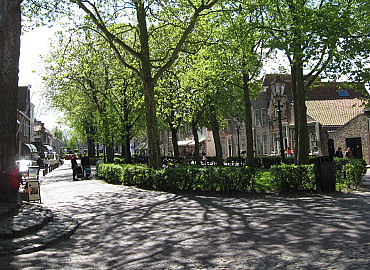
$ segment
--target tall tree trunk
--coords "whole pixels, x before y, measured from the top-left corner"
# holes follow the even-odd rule
[[[171,124],[170,125],[172,140],[172,144],[174,152],[174,157],[176,161],[179,161],[179,151],[177,135],[178,130]]]
[[[94,142],[95,132],[93,127],[88,127],[86,130],[87,136],[88,152],[88,156],[91,157],[95,157],[95,151]]]
[[[122,151],[124,155],[125,161],[125,162],[130,164],[132,163],[130,147],[130,126],[127,124],[125,124],[124,127],[124,143]],[[127,121],[126,123],[128,123]]]
[[[110,146],[106,146],[107,164],[108,163],[114,163],[114,149],[113,145],[108,145]]]
[[[2,99],[0,107],[0,124],[1,128],[0,137],[0,201],[10,201],[10,189],[8,177],[6,175],[15,164],[16,148],[17,111],[18,85],[18,74],[20,47],[21,19],[21,15],[20,0],[0,0],[0,95]]]
[[[146,115],[146,125],[148,141],[148,163],[149,167],[156,169],[161,169],[161,163],[159,143],[159,136],[157,120],[156,113],[156,108],[154,92],[154,85],[152,75],[151,65],[150,58],[149,41],[149,37],[147,29],[146,18],[146,13],[144,5],[144,1],[134,1],[136,6],[138,23],[140,34],[141,53],[140,54],[142,73],[142,77],[144,92],[144,99]]]
[[[96,147],[97,151],[96,157],[100,158],[98,157],[100,157],[100,153],[99,149],[100,145],[99,143],[96,143]]]
[[[197,125],[195,121],[193,121],[191,122],[192,132],[194,137],[195,145],[195,150],[194,155],[195,161],[197,165],[201,165],[200,152],[199,139],[198,134]]]
[[[223,165],[222,150],[221,142],[219,132],[219,125],[217,119],[215,106],[214,105],[210,105],[210,119],[211,127],[213,134],[216,152],[216,161],[217,165],[221,166]]]
[[[294,110],[295,132],[295,147],[294,151],[295,155],[295,164],[308,164],[309,161],[308,156],[309,151],[308,142],[307,114],[306,112],[305,97],[304,81],[303,72],[303,67],[301,59],[299,57],[300,48],[301,47],[297,46],[292,66],[291,65],[292,85],[294,104]]]
[[[244,112],[245,120],[244,118],[245,124],[246,137],[247,151],[246,149],[247,156],[246,165],[249,166],[254,166],[254,153],[253,140],[252,119],[251,103],[249,91],[249,82],[250,80],[247,74],[243,73],[243,79],[244,101]]]

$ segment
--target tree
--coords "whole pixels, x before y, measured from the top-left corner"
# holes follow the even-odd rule
[[[18,69],[20,49],[21,15],[20,0],[0,0],[0,93],[2,100],[0,107],[0,124],[1,128],[0,137],[0,201],[6,201],[10,200],[10,192],[9,181],[5,174],[15,165],[16,147],[17,113],[18,83]]]
[[[362,0],[308,1],[293,1],[289,0],[267,1],[256,1],[265,8],[265,17],[260,27],[270,33],[270,46],[284,51],[290,63],[292,80],[292,87],[294,103],[295,135],[295,153],[296,163],[301,164],[308,163],[308,155],[309,151],[305,95],[315,81],[325,71],[334,68],[336,72],[341,71],[337,68],[343,60],[342,53],[353,59],[357,56],[345,52],[355,49],[356,52],[369,50],[368,42],[369,36],[361,32],[365,27],[359,26],[362,22],[368,30],[369,21],[364,20],[362,11],[364,6],[368,5],[367,1]],[[358,45],[361,39],[363,45]]]
[[[140,78],[143,84],[146,115],[146,121],[148,141],[149,166],[155,168],[160,168],[161,164],[160,158],[158,128],[156,113],[156,104],[154,92],[154,87],[158,80],[162,75],[176,60],[187,39],[195,27],[200,16],[205,16],[204,12],[212,8],[219,0],[193,1],[178,1],[168,5],[160,1],[146,2],[142,0],[134,0],[125,7],[114,5],[107,7],[107,2],[103,1],[97,5],[91,2],[79,0],[73,0],[88,16],[96,26],[98,31],[105,37],[123,65],[133,70]],[[181,29],[178,36],[172,40],[167,40],[163,37],[159,40],[152,40],[152,33],[167,27],[177,29]],[[167,49],[162,51],[162,55],[156,55],[157,58],[153,58],[152,51],[156,44],[162,42],[168,45]],[[126,38],[126,32],[132,32],[132,36],[137,37],[137,42],[131,43]],[[124,19],[117,15],[122,11],[127,12]],[[134,16],[128,16],[128,10],[133,11]],[[132,64],[136,60],[140,68]],[[130,19],[131,23],[125,23]],[[104,12],[110,9],[111,12]],[[111,17],[109,14],[115,14]]]
[[[158,83],[157,90],[158,88],[158,100],[157,98],[158,105],[158,109],[161,113],[164,120],[169,127],[171,132],[172,138],[172,143],[174,151],[174,156],[177,161],[179,161],[179,156],[178,139],[177,137],[178,131],[182,124],[185,123],[187,110],[188,106],[188,98],[187,91],[182,86],[180,77],[184,74],[180,71],[176,72],[171,70],[167,70],[164,74]]]
[[[252,127],[252,115],[251,100],[260,89],[257,78],[263,65],[263,61],[268,55],[268,51],[265,46],[265,36],[262,30],[256,29],[256,25],[258,25],[262,19],[260,7],[252,5],[247,1],[243,1],[239,3],[231,3],[227,5],[228,8],[223,17],[224,24],[220,24],[223,30],[219,32],[221,37],[216,46],[220,52],[218,59],[223,73],[222,80],[225,86],[229,88],[233,87],[242,90],[239,98],[244,106],[239,106],[244,108],[243,113],[237,111],[238,104],[232,115],[238,119],[244,120],[246,134],[247,156],[246,162],[248,166],[254,166],[254,151]]]
[[[64,111],[67,118],[74,128],[89,141],[89,153],[94,149],[90,144],[94,140],[98,139],[97,135],[101,135],[101,140],[108,148],[108,159],[113,163],[113,147],[120,141],[123,145],[123,155],[127,162],[131,162],[130,145],[130,140],[141,127],[143,113],[141,84],[137,77],[133,76],[132,72],[119,63],[104,40],[94,32],[84,29],[83,31],[71,30],[69,34],[65,32],[59,36],[59,42],[55,42],[55,46],[46,59],[47,75],[43,77],[47,87],[45,93],[46,98],[50,100],[54,107]]]

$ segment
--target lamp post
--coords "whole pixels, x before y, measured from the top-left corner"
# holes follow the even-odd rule
[[[241,166],[241,162],[240,145],[240,122],[236,117],[234,120],[236,131],[237,129],[237,136],[238,152],[238,162],[239,166]]]
[[[277,75],[275,79],[270,85],[271,91],[272,89],[272,94],[274,98],[274,102],[277,109],[278,117],[279,130],[280,144],[280,153],[282,161],[282,163],[285,163],[286,161],[284,150],[283,139],[282,121],[281,118],[281,104],[280,106],[281,99],[284,93],[285,87],[285,82],[281,80],[279,76]]]

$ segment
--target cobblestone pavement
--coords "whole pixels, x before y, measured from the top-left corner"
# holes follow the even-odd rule
[[[61,212],[77,218],[81,226],[70,239],[42,251],[10,257],[0,258],[0,269],[370,269],[370,192],[362,192],[347,194],[331,194],[312,196],[283,197],[275,196],[248,196],[240,198],[229,198],[183,195],[141,190],[136,188],[110,185],[97,180],[72,181],[70,163],[66,164],[46,176],[41,183],[41,193],[43,204],[55,212]]]

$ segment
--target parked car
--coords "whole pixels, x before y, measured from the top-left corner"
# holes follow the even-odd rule
[[[66,154],[65,156],[65,160],[71,160],[71,159],[73,155],[74,154]]]
[[[19,170],[22,175],[22,178],[24,178],[28,177],[28,168],[31,166],[38,166],[36,161],[34,160],[17,160],[16,163],[18,166]]]

